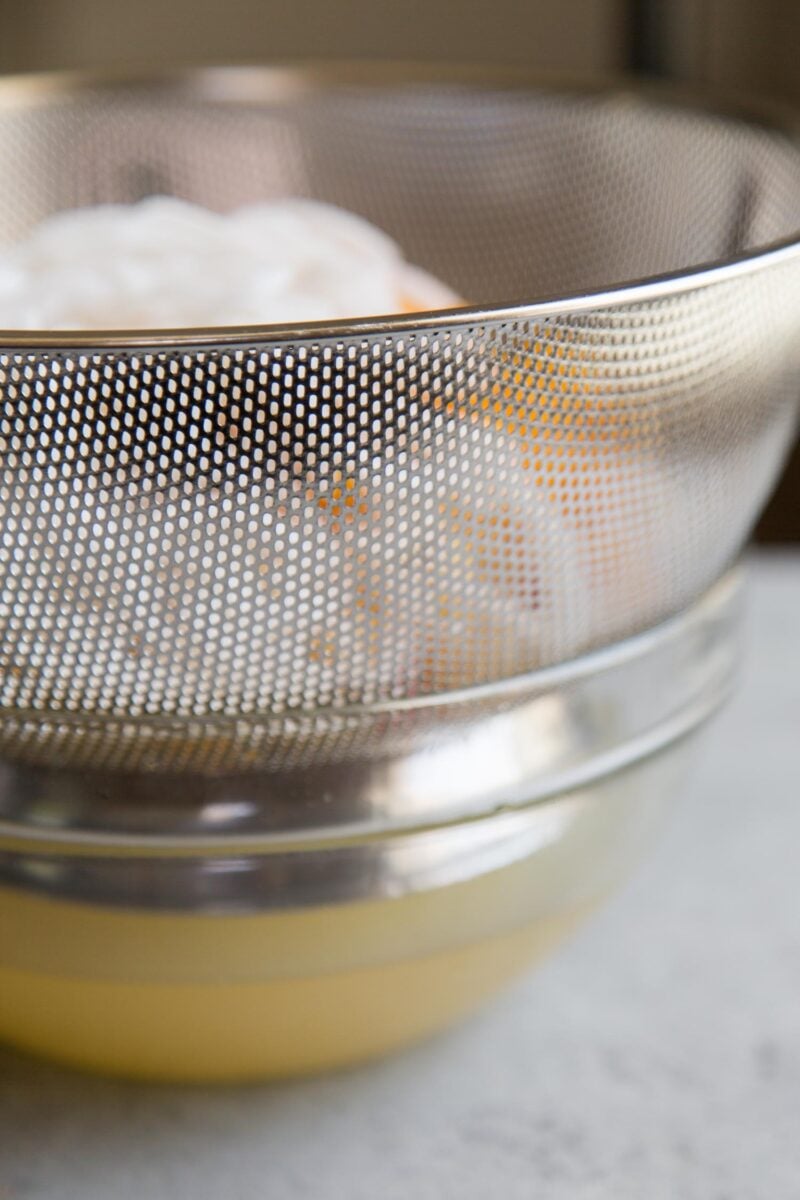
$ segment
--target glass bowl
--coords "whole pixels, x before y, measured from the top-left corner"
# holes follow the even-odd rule
[[[689,752],[705,722],[728,693],[737,655],[740,583],[730,574],[689,610],[650,631],[557,667],[440,698],[449,718],[422,735],[418,724],[396,755],[345,760],[319,780],[294,777],[289,789],[297,803],[280,821],[253,802],[254,788],[246,776],[188,778],[155,774],[143,789],[140,777],[52,771],[33,765],[4,768],[0,841],[0,1038],[78,1066],[133,1077],[173,1080],[241,1080],[319,1071],[380,1055],[431,1033],[469,1012],[570,932],[625,876],[680,787]]]

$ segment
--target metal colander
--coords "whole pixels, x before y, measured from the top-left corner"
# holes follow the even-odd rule
[[[653,625],[695,601],[735,558],[776,476],[792,435],[800,361],[800,149],[781,130],[615,91],[565,92],[354,72],[213,71],[159,83],[77,84],[45,79],[0,85],[1,235],[12,239],[56,209],[167,192],[219,209],[280,194],[315,196],[362,214],[395,236],[409,256],[457,289],[471,306],[452,313],[307,328],[188,331],[166,334],[0,335],[3,470],[0,491],[0,752],[6,758],[64,766],[201,771],[311,764],[373,749],[453,713],[432,699],[560,662]],[[484,688],[460,712],[500,704]]]

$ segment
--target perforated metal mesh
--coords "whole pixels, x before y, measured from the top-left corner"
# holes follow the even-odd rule
[[[334,717],[331,710],[423,696],[506,678],[631,634],[679,610],[700,594],[737,554],[790,442],[800,363],[800,255],[790,256],[700,288],[529,318],[478,318],[339,336],[121,350],[6,350],[0,353],[3,465],[0,489],[0,751],[17,756],[108,766],[205,769],[303,761],[380,743],[390,727],[433,719],[430,712]],[[362,212],[400,238],[410,255],[480,305],[607,284],[733,254],[800,230],[800,153],[783,138],[717,117],[699,117],[624,100],[438,88],[292,89],[277,81],[257,105],[203,97],[186,88],[42,95],[30,107],[0,106],[0,152],[5,162],[0,224],[8,237],[55,208],[160,190],[220,207],[284,192],[311,194]]]

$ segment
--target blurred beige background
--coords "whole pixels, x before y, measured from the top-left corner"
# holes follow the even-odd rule
[[[800,104],[800,0],[275,0],[42,0],[0,0],[0,71],[60,68],[122,67],[178,63],[259,61],[292,58],[382,58],[522,64],[559,73],[606,74],[633,69],[673,76],[720,87],[745,90]],[[797,451],[759,532],[767,540],[800,540],[800,455]]]
[[[662,61],[673,73],[800,98],[800,3],[796,0],[134,0],[0,0],[0,70],[209,61],[236,61],[308,56],[472,60],[534,65],[558,71],[601,72],[627,67],[631,58],[631,38],[647,24]]]
[[[556,69],[606,69],[616,65],[625,5],[615,0],[551,0],[548,4],[529,0],[270,0],[137,0],[133,3],[94,0],[6,0],[9,28],[0,48],[3,67],[55,65],[84,66],[100,62],[109,64],[274,58],[303,56],[483,60],[545,64]]]

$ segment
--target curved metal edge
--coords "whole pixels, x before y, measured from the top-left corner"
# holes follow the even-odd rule
[[[351,766],[320,768],[309,780],[298,772],[281,777],[253,774],[247,794],[240,779],[207,778],[199,802],[188,784],[195,810],[170,807],[179,780],[171,776],[137,778],[133,791],[125,776],[103,778],[100,792],[90,773],[76,773],[73,777],[5,764],[0,780],[0,809],[11,815],[0,821],[0,848],[18,853],[43,852],[83,857],[170,858],[286,854],[374,842],[492,819],[499,814],[522,811],[598,782],[656,755],[700,726],[728,696],[738,661],[738,630],[741,614],[739,572],[727,577],[664,633],[605,653],[606,668],[572,682],[571,688],[541,685],[516,706],[478,711],[472,724],[394,758],[354,770]],[[251,796],[249,825],[238,820],[243,794]],[[87,795],[96,806],[80,807]]]
[[[649,826],[686,768],[682,745],[690,742],[715,705],[703,713],[695,712],[693,722],[674,723],[670,738],[593,783],[603,794],[589,787],[482,818],[433,828],[399,831],[385,839],[305,847],[264,854],[251,847],[229,848],[225,855],[115,857],[113,853],[81,856],[33,845],[26,850],[5,850],[0,840],[0,898],[10,899],[12,920],[15,897],[36,896],[101,909],[225,916],[336,906],[347,903],[393,899],[461,884],[531,859],[568,838],[586,821],[602,816],[603,806],[619,789],[646,788],[626,815],[611,816],[624,842],[634,824]],[[609,845],[598,847],[599,862],[587,865],[588,872],[608,870]],[[663,757],[671,762],[664,774],[639,780],[639,770],[656,767]]]
[[[216,838],[200,835],[112,835],[89,830],[55,832],[0,820],[0,852],[57,854],[75,858],[212,859],[243,855],[270,856],[362,847],[381,842],[478,825],[515,813],[523,813],[619,775],[631,768],[657,756],[701,728],[718,712],[733,692],[734,678],[733,671],[709,696],[676,713],[659,726],[576,769],[562,774],[550,787],[532,786],[522,799],[496,797],[487,806],[448,817],[426,821],[411,817],[382,824],[367,821],[350,823],[329,831],[312,830],[307,833],[233,834]]]
[[[95,90],[119,90],[134,87],[159,87],[232,104],[308,92],[335,85],[461,84],[510,90],[544,88],[559,94],[591,94],[612,101],[694,111],[701,115],[722,117],[796,139],[800,123],[789,108],[757,99],[747,99],[654,82],[633,84],[623,76],[569,81],[523,70],[393,63],[337,63],[312,65],[300,63],[257,67],[189,67],[173,72],[128,71],[115,73],[61,72],[12,76],[0,81],[0,106],[13,107],[45,103],[57,96],[74,98]],[[572,295],[544,296],[530,302],[441,310],[409,316],[383,317],[281,326],[263,325],[158,330],[68,331],[30,331],[0,330],[0,348],[3,352],[78,353],[214,350],[270,347],[277,344],[320,343],[416,334],[549,317],[641,303],[697,290],[800,257],[800,228],[788,237],[735,257],[702,263],[682,270],[620,282],[610,287]]]

